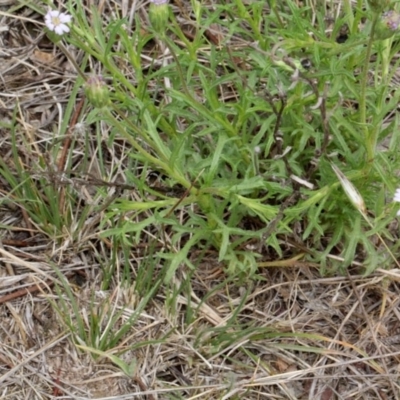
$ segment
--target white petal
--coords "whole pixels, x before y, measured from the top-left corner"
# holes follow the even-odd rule
[[[64,31],[64,25],[60,24],[61,25],[57,25],[54,30],[56,34],[61,35],[63,35]]]
[[[72,18],[72,16],[68,14],[62,13],[61,13],[59,17],[61,23],[70,23]]]

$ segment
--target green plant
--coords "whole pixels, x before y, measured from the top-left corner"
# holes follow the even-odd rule
[[[149,242],[145,232],[157,229],[162,235],[151,240],[166,241],[166,249],[158,254],[169,266],[165,280],[170,281],[179,265],[185,264],[192,268],[191,253],[206,246],[215,249],[230,274],[253,275],[264,248],[271,248],[279,258],[283,256],[286,237],[292,236],[295,225],[305,246],[313,249],[313,260],[325,263],[329,252],[344,256],[344,267],[350,264],[371,234],[367,227],[357,223],[352,206],[338,189],[337,177],[331,172],[330,163],[338,164],[358,188],[368,208],[374,210],[382,227],[390,221],[383,203],[376,204],[376,191],[381,189],[380,182],[392,189],[393,185],[384,175],[390,176],[387,159],[397,159],[393,145],[388,152],[378,152],[378,144],[388,137],[397,142],[394,121],[383,128],[382,121],[392,110],[398,99],[398,93],[391,90],[388,66],[398,46],[391,37],[383,42],[374,36],[375,25],[380,17],[378,13],[368,13],[345,6],[343,15],[331,22],[330,36],[322,12],[306,6],[300,9],[292,0],[272,6],[273,13],[261,15],[262,3],[256,1],[249,7],[238,0],[210,12],[199,5],[195,13],[203,22],[197,25],[193,39],[189,41],[172,14],[163,12],[163,18],[170,18],[167,35],[150,32],[140,36],[141,26],[139,20],[132,37],[127,35],[123,20],[111,20],[106,27],[95,9],[91,25],[80,17],[80,5],[71,33],[65,39],[101,64],[104,77],[111,77],[109,103],[89,100],[98,108],[86,122],[108,124],[111,142],[122,139],[131,149],[129,156],[138,171],[156,171],[163,176],[162,191],[153,188],[142,173],[127,172],[125,176],[140,188],[140,199],[120,198],[111,205],[105,224],[115,226],[115,218],[123,219],[123,223],[104,232],[104,236],[115,237],[126,246],[135,246],[142,241]],[[160,67],[150,63],[145,73],[139,54],[153,42],[153,58],[158,50],[171,54],[170,62],[161,61]],[[353,21],[352,34],[344,44],[339,44],[335,37],[347,21]],[[362,31],[355,31],[354,22],[366,16],[372,22]],[[218,14],[221,35],[208,40]],[[229,32],[233,30],[242,37],[240,47],[231,44]],[[137,77],[134,84],[117,65],[117,61]],[[355,225],[360,233],[356,242],[346,232]],[[229,16],[240,16],[246,25],[232,25]],[[171,37],[179,39],[184,47],[178,45]],[[251,43],[250,38],[257,38],[257,46]],[[120,237],[129,234],[129,243]],[[248,246],[258,240],[256,249]],[[376,79],[369,79],[372,68]],[[223,91],[231,94],[224,100]],[[376,61],[369,60],[376,53]]]

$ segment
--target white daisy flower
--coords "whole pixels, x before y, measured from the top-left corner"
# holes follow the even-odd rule
[[[68,14],[61,12],[57,10],[49,10],[45,16],[45,24],[50,31],[54,31],[56,34],[61,35],[70,31],[70,29],[67,24],[71,22],[72,16]]]

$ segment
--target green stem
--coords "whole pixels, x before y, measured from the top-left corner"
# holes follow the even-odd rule
[[[358,29],[361,19],[362,15],[361,11],[363,6],[363,1],[365,0],[357,0],[357,4],[355,8],[356,10],[355,18],[352,18],[352,26],[350,26],[350,28],[351,34],[355,34],[358,31],[359,27]]]
[[[390,38],[383,41],[382,42],[381,61],[382,59],[382,82],[387,83],[388,76],[389,74],[390,58],[390,54],[392,46],[393,38]]]
[[[359,100],[360,122],[364,135],[366,141],[367,159],[367,165],[374,159],[375,149],[376,140],[374,140],[375,135],[372,133],[370,134],[367,123],[366,102],[367,98],[368,76],[369,67],[370,63],[369,64],[372,51],[372,46],[374,39],[374,35],[375,29],[379,16],[378,14],[374,14],[370,33],[370,37],[368,41],[367,46],[364,66],[360,80],[361,84],[361,91]]]
[[[353,7],[351,3],[351,0],[345,0],[343,4],[344,12],[346,16],[347,22],[347,24],[350,28],[351,35],[357,32],[354,32],[354,22]]]

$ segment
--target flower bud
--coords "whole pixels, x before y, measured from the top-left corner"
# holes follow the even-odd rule
[[[84,88],[85,94],[87,98],[92,105],[97,108],[102,108],[108,105],[109,99],[109,93],[108,89],[101,75],[92,75],[86,80]]]
[[[151,0],[149,12],[149,18],[152,26],[154,30],[158,33],[162,35],[164,34],[168,23],[169,15],[169,9],[168,0]]]
[[[367,2],[370,8],[373,12],[379,13],[383,11],[384,9],[388,7],[391,2],[391,0],[367,0]]]
[[[393,10],[389,10],[391,11],[384,12],[378,21],[375,28],[375,33],[374,37],[377,39],[382,40],[392,37],[395,33],[400,31],[399,26],[400,28],[400,14]]]

